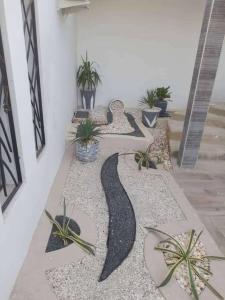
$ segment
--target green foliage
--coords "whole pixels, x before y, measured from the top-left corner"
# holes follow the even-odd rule
[[[50,222],[54,227],[56,230],[53,234],[63,240],[65,246],[67,246],[69,241],[71,241],[76,244],[83,250],[89,254],[95,255],[95,246],[87,242],[82,239],[69,227],[71,219],[66,217],[66,207],[65,198],[64,200],[64,206],[63,223],[62,227],[61,224],[55,220],[47,210],[45,210],[46,215]]]
[[[157,90],[147,90],[147,95],[145,96],[139,101],[141,105],[145,105],[149,108],[152,109],[155,105],[157,100],[156,91]]]
[[[95,67],[94,68],[95,63],[88,60],[88,55],[86,52],[86,56],[84,59],[82,56],[82,63],[79,67],[77,73],[77,80],[78,86],[82,88],[84,90],[95,90],[98,84],[101,83],[101,80],[99,75]]]
[[[166,236],[168,239],[160,242],[159,245],[167,244],[171,244],[175,250],[172,250],[162,246],[155,247],[155,250],[160,251],[164,254],[168,253],[171,254],[171,260],[170,269],[168,273],[165,278],[159,286],[162,287],[168,284],[173,275],[176,270],[181,264],[185,262],[187,269],[189,278],[189,282],[193,297],[195,300],[199,300],[199,295],[198,295],[194,279],[194,276],[197,276],[214,295],[219,299],[224,300],[224,297],[219,294],[215,289],[204,277],[203,273],[207,275],[213,275],[209,270],[202,267],[196,262],[202,261],[201,262],[213,260],[225,260],[225,257],[210,256],[206,256],[198,257],[193,256],[193,252],[203,232],[200,232],[196,238],[195,230],[190,231],[190,236],[186,247],[183,247],[179,241],[172,236],[166,233],[155,228],[145,228],[149,231],[152,231]],[[201,269],[201,273],[199,272]]]
[[[164,99],[164,101],[171,98],[170,86],[166,87],[158,87],[156,90],[156,95],[157,99],[163,101]]]
[[[144,151],[137,151],[135,154],[135,161],[136,161],[138,165],[138,169],[141,170],[142,170],[143,165],[147,169],[151,168],[150,167],[150,156],[148,150]]]
[[[153,150],[154,146],[154,143],[153,143],[149,145],[145,151],[140,151],[142,150],[137,151],[134,153],[135,157],[135,161],[137,162],[139,171],[140,170],[142,170],[142,167],[146,167],[147,169],[151,168],[151,165],[154,164],[162,164],[164,161],[164,159],[162,151],[157,151],[157,152]]]
[[[88,145],[90,142],[96,142],[98,137],[102,136],[101,135],[101,131],[100,130],[92,120],[88,119],[87,119],[83,121],[82,121],[78,127],[77,130],[76,136],[74,140],[74,142],[78,141],[82,144]]]

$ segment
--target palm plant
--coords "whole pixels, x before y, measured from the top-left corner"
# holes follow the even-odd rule
[[[167,99],[170,99],[171,97],[170,86],[166,87],[158,87],[156,90],[156,96],[158,100],[163,101]]]
[[[95,67],[94,68],[95,63],[88,60],[88,55],[86,51],[86,56],[84,59],[82,56],[82,63],[79,67],[77,73],[77,80],[78,86],[82,88],[84,90],[95,90],[98,84],[101,83],[101,80],[99,75]]]
[[[54,219],[50,213],[46,210],[45,211],[47,217],[56,230],[53,234],[53,235],[59,237],[63,242],[65,247],[66,246],[67,246],[69,242],[70,241],[76,244],[83,250],[89,254],[95,255],[95,246],[87,242],[82,239],[69,227],[71,219],[66,216],[66,205],[65,200],[64,198],[63,207],[63,220],[62,225],[56,220]]]
[[[86,119],[86,120],[81,122],[77,129],[76,138],[75,136],[74,142],[78,141],[79,142],[84,145],[86,145],[90,143],[94,143],[97,142],[97,138],[101,136],[101,131],[94,122],[90,119]]]
[[[141,105],[146,105],[148,108],[153,109],[155,105],[157,100],[156,91],[157,90],[147,90],[147,95],[145,96],[139,101]]]
[[[198,300],[199,298],[194,278],[196,277],[219,299],[224,300],[224,297],[219,294],[215,289],[208,281],[204,276],[213,275],[209,269],[203,267],[198,263],[203,263],[208,262],[212,260],[225,260],[225,257],[209,256],[195,256],[193,253],[196,248],[198,242],[203,232],[200,232],[197,236],[195,229],[190,232],[188,241],[185,247],[174,237],[162,231],[155,228],[146,228],[147,230],[159,233],[166,236],[168,239],[160,242],[158,246],[154,250],[161,251],[165,256],[165,254],[169,255],[170,263],[167,263],[170,269],[164,280],[162,282],[158,287],[162,287],[168,284],[176,270],[181,264],[185,264],[187,269],[187,273],[189,278],[189,283],[192,294],[195,300]],[[162,246],[166,244],[168,246]]]

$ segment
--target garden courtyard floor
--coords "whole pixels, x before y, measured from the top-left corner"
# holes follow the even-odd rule
[[[189,198],[192,185],[195,192],[195,184],[202,183],[201,188],[208,183],[203,183],[206,178],[214,185],[222,180],[224,176],[208,177],[201,172],[203,168],[207,172],[207,166],[203,164],[200,172],[198,168],[194,171],[180,171],[174,163],[174,170],[167,171],[162,168],[155,170],[145,170],[139,171],[132,155],[123,155],[119,156],[117,170],[121,182],[133,206],[136,218],[136,239],[132,250],[120,266],[103,282],[98,282],[107,253],[107,241],[109,217],[109,213],[101,180],[101,168],[108,157],[115,153],[115,148],[103,145],[97,161],[91,164],[83,164],[74,159],[73,147],[68,147],[48,199],[47,208],[53,216],[62,214],[62,199],[65,198],[68,206],[68,213],[79,225],[81,229],[81,237],[96,245],[96,257],[88,256],[75,244],[55,252],[45,253],[46,248],[51,230],[51,226],[44,213],[43,213],[34,236],[26,259],[19,275],[10,299],[15,300],[38,300],[42,299],[55,300],[137,300],[141,299],[156,300],[187,300],[192,298],[177,285],[175,278],[166,288],[157,289],[157,283],[162,280],[167,270],[161,260],[154,253],[154,237],[146,231],[144,227],[155,226],[174,235],[194,229],[198,231],[204,230],[202,239],[209,255],[222,255],[211,235],[218,242],[218,231],[215,235],[215,225],[211,226],[206,215],[213,206],[209,200],[204,208],[203,200],[207,191],[206,187],[202,189],[203,193],[200,199],[194,197],[190,199],[193,206],[199,210],[202,221],[183,193],[182,188]],[[212,283],[221,293],[225,295],[224,278],[224,269],[222,264],[212,263],[212,271],[218,275],[212,278]],[[216,299],[209,291],[204,290],[204,299]],[[210,213],[211,220],[216,220],[216,213]],[[223,251],[223,242],[219,242],[219,247]],[[129,150],[120,148],[121,154]],[[181,185],[182,189],[177,185],[174,176]],[[210,231],[210,235],[202,222],[203,221]],[[223,203],[217,199],[220,207]]]

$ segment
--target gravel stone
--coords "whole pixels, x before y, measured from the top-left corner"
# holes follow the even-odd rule
[[[73,263],[46,271],[46,277],[57,299],[64,300],[138,300],[142,299],[147,300],[162,300],[164,299],[150,275],[145,265],[144,248],[145,233],[142,229],[143,226],[154,226],[177,220],[182,220],[185,218],[178,204],[164,181],[162,176],[153,174],[148,170],[138,171],[133,156],[119,156],[118,173],[121,181],[131,201],[135,211],[137,224],[136,240],[133,249],[125,261],[103,282],[99,283],[98,279],[103,267],[107,252],[108,222],[108,209],[100,177],[101,169],[104,162],[108,157],[106,154],[102,153],[96,162],[89,164],[83,164],[75,160],[71,167],[64,190],[64,196],[67,200],[69,206],[75,207],[85,213],[96,222],[97,230],[97,244],[96,257],[86,256],[78,263]],[[133,163],[133,168],[128,167]]]

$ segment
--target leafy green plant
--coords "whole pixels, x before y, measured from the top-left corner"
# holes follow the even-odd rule
[[[138,169],[141,170],[142,170],[142,167],[145,167],[147,169],[152,168],[154,164],[151,160],[149,152],[149,148],[145,151],[139,151],[135,152],[135,161],[136,161],[138,165]]]
[[[77,73],[77,80],[78,86],[82,88],[84,90],[95,90],[98,84],[101,83],[101,79],[94,65],[95,65],[95,63],[88,60],[88,55],[86,52],[86,56],[84,59],[82,56],[82,63],[79,67]]]
[[[81,122],[78,126],[76,130],[74,129],[75,130],[70,129],[70,130],[68,133],[68,140],[69,140],[73,143],[77,141],[84,145],[88,145],[90,143],[95,143],[97,142],[97,138],[101,136],[101,131],[97,125],[90,119],[85,119],[85,120]]]
[[[155,105],[157,100],[156,91],[157,90],[147,90],[147,92],[146,96],[145,96],[139,101],[141,105],[146,105],[148,108],[153,109]]]
[[[189,283],[194,300],[199,300],[199,296],[197,290],[194,278],[195,276],[199,278],[212,293],[219,299],[224,300],[224,297],[219,294],[215,289],[202,274],[213,275],[210,270],[204,268],[199,265],[199,262],[208,262],[212,260],[225,260],[225,257],[209,256],[198,256],[193,255],[196,246],[203,232],[200,232],[197,236],[195,230],[192,230],[190,233],[189,239],[185,247],[174,237],[162,231],[155,228],[146,228],[147,230],[159,233],[166,236],[168,239],[160,242],[158,246],[154,250],[160,251],[164,254],[168,254],[172,256],[171,257],[170,269],[164,280],[162,282],[158,287],[163,287],[168,284],[176,270],[181,264],[185,263],[189,279]],[[166,244],[172,246],[172,249],[168,247],[162,247]]]
[[[82,239],[71,229],[69,225],[70,225],[71,218],[67,218],[66,213],[66,205],[65,200],[64,198],[63,207],[63,223],[62,225],[52,217],[52,216],[46,209],[45,212],[47,217],[56,230],[57,231],[54,231],[53,235],[59,237],[63,242],[65,246],[67,246],[69,241],[70,241],[76,244],[83,250],[89,254],[95,255],[95,246],[87,242]]]
[[[158,100],[163,101],[167,100],[171,98],[170,86],[166,87],[158,87],[156,90],[156,96]]]
[[[151,144],[147,147],[146,151],[140,151],[140,150],[135,152],[135,160],[138,164],[138,169],[140,170],[143,168],[141,167],[146,167],[147,169],[152,168],[156,169],[156,165],[161,164],[163,163],[165,159],[164,156],[162,149],[160,149],[157,151],[154,149],[155,145],[156,142],[157,144],[157,140],[155,140],[155,142]]]

